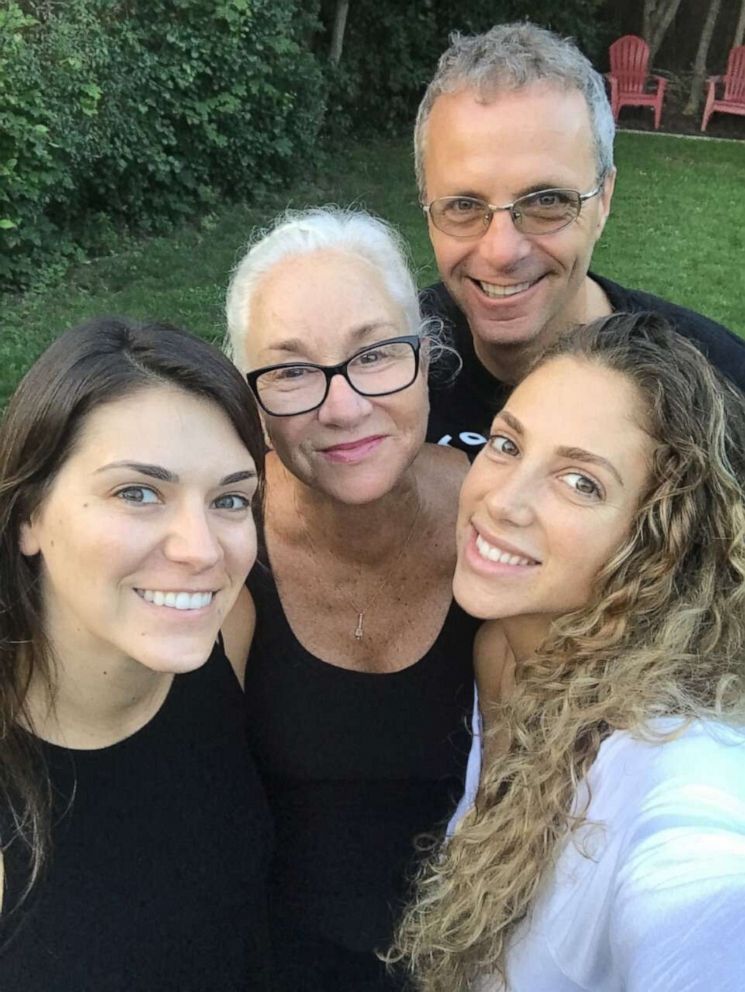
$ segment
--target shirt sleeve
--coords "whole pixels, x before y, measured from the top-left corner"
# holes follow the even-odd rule
[[[685,761],[661,769],[656,784],[645,797],[619,860],[610,926],[610,940],[614,964],[625,992],[743,992],[745,988],[745,765],[742,748],[725,748]]]

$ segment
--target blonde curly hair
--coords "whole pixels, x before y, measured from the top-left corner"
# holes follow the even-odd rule
[[[621,373],[635,384],[639,397],[638,421],[655,443],[650,483],[627,539],[597,576],[593,600],[556,622],[540,651],[520,667],[513,695],[489,710],[491,734],[500,734],[499,757],[489,762],[489,741],[477,799],[448,842],[423,865],[417,881],[416,898],[403,917],[387,959],[402,966],[424,992],[466,992],[481,975],[498,974],[506,984],[506,957],[512,932],[527,915],[566,838],[586,821],[586,809],[573,808],[578,786],[596,758],[601,742],[616,729],[659,740],[646,725],[651,718],[670,714],[745,723],[745,400],[735,387],[723,381],[695,347],[652,314],[618,314],[582,328],[558,342],[537,364],[568,355]]]

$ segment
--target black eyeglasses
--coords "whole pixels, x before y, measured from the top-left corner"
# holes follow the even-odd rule
[[[536,235],[556,233],[576,220],[580,213],[583,202],[598,195],[602,190],[605,176],[601,176],[596,188],[584,194],[572,189],[552,188],[530,193],[502,206],[491,204],[480,198],[468,196],[451,196],[439,198],[423,206],[423,210],[438,230],[455,238],[480,238],[487,230],[496,211],[509,211],[514,226],[522,233]]]
[[[287,363],[260,368],[246,374],[247,381],[262,409],[272,416],[291,416],[315,410],[325,402],[333,376],[341,375],[355,392],[368,397],[389,395],[405,389],[414,382],[418,374],[421,340],[416,334],[384,340],[364,348],[345,361],[333,366],[324,366],[311,363]]]

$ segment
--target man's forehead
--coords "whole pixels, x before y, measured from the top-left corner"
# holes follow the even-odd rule
[[[540,80],[517,86],[496,81],[486,82],[478,86],[467,84],[447,90],[438,95],[431,106],[430,119],[443,113],[452,114],[467,112],[469,105],[482,108],[483,112],[497,115],[530,106],[544,108],[551,114],[553,120],[556,110],[576,125],[577,116],[590,127],[590,112],[585,96],[580,89],[553,80]]]
[[[594,168],[595,150],[589,110],[582,91],[541,82],[513,89],[479,89],[468,87],[441,94],[434,102],[424,137],[423,162],[426,179],[431,172],[470,172],[472,167],[479,172],[509,165],[510,159],[535,171],[534,166],[564,161],[568,167],[584,172]]]

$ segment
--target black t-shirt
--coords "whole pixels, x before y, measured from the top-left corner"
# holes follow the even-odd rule
[[[25,854],[15,842],[5,851],[6,889],[0,928],[0,989],[4,992],[272,992],[265,878],[271,854],[271,826],[266,799],[247,746],[243,694],[228,659],[217,645],[206,664],[194,672],[176,675],[166,700],[151,721],[131,736],[111,746],[95,750],[70,750],[48,744],[42,745],[55,797],[50,861],[41,880],[15,912],[24,878]]]
[[[492,420],[507,398],[511,387],[496,379],[485,369],[476,356],[471,333],[466,318],[441,282],[421,291],[420,299],[424,315],[441,317],[464,364],[460,372],[452,381],[442,381],[442,374],[434,367],[430,381],[430,412],[427,441],[458,447],[473,458],[484,443]],[[627,312],[654,311],[666,318],[678,332],[691,339],[720,371],[745,392],[745,341],[711,319],[647,293],[627,289],[604,277],[591,274],[591,278],[603,289],[614,311]]]
[[[415,866],[417,835],[442,831],[463,791],[470,743],[468,729],[473,702],[473,639],[479,623],[453,603],[434,643],[417,662],[401,670],[376,674],[335,666],[312,654],[298,641],[288,621],[271,570],[258,562],[248,580],[258,616],[247,669],[245,694],[249,736],[274,817],[276,834],[275,857],[270,881],[277,974],[275,989],[382,992],[400,988],[400,980],[388,977],[373,952],[390,944],[395,921],[407,899],[407,883]],[[313,978],[321,969],[320,954],[334,979]]]

